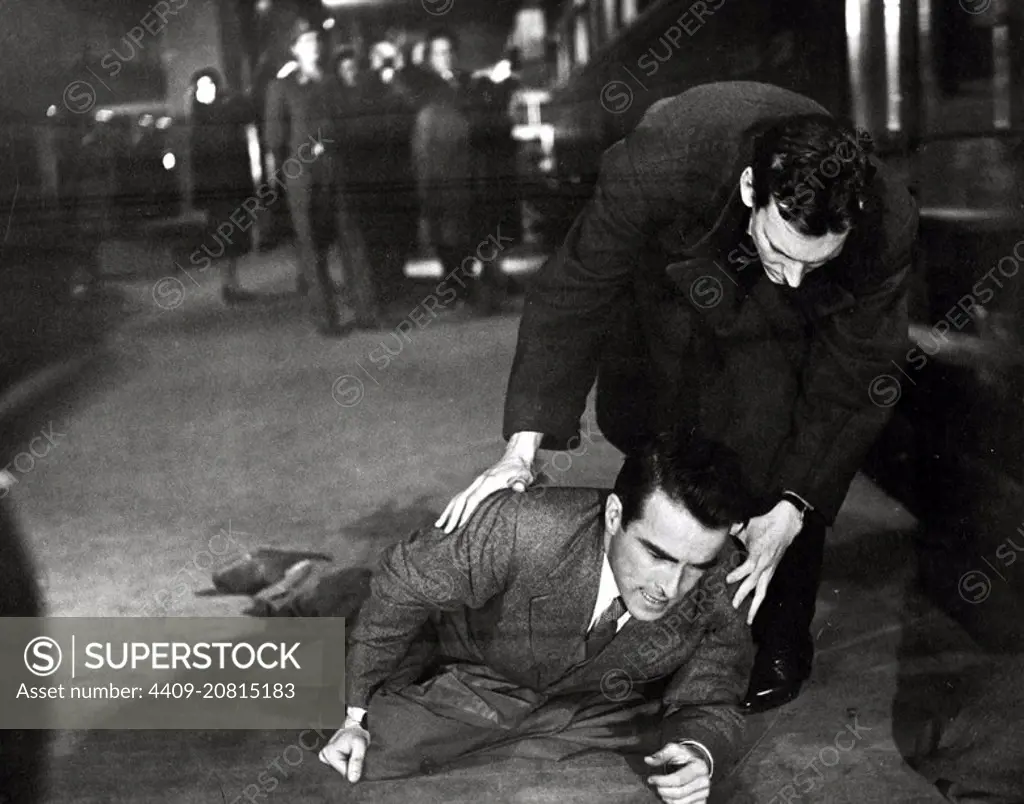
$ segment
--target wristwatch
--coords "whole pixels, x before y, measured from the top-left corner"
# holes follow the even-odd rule
[[[801,497],[795,493],[790,491],[786,491],[782,493],[782,499],[792,504],[798,511],[802,521],[807,514],[814,511],[814,507]]]

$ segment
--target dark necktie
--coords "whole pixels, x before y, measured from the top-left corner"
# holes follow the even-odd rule
[[[616,597],[600,616],[595,624],[586,637],[586,660],[590,660],[608,645],[617,634],[617,621],[627,612],[621,597]]]

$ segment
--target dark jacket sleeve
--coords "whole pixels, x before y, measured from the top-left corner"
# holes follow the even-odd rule
[[[736,611],[727,599],[691,659],[675,673],[664,694],[665,714],[662,726],[662,744],[689,740],[699,742],[708,750],[714,761],[714,779],[721,778],[736,764],[744,730],[744,717],[739,707],[747,689],[754,658],[754,646],[750,628],[745,622],[750,603],[750,598]]]
[[[856,305],[829,317],[814,333],[793,418],[793,430],[777,462],[778,491],[794,491],[810,503],[828,523],[832,523],[867,452],[891,416],[892,406],[899,398],[900,370],[909,346],[908,289],[911,271],[912,249],[917,229],[916,210],[894,240],[894,247],[878,274],[888,277],[857,294]]]
[[[641,249],[660,226],[672,219],[678,189],[667,174],[669,152],[661,142],[656,124],[642,122],[634,134],[610,147],[602,157],[598,181],[592,198],[571,228],[564,242],[533,279],[527,296],[507,393],[503,432],[506,439],[516,432],[529,431],[545,433],[543,448],[560,449],[578,435],[579,421],[597,373],[603,338],[617,306],[628,292]]]
[[[516,513],[518,509],[514,495],[495,495],[485,501],[464,526],[449,536],[437,528],[422,529],[387,551],[371,583],[371,595],[362,608],[349,640],[346,664],[346,705],[366,708],[374,692],[395,672],[432,614],[481,607],[505,589],[515,544]]]
[[[277,158],[285,148],[288,135],[288,114],[285,82],[279,79],[275,79],[269,84],[265,105],[265,132],[266,146],[270,154]]]

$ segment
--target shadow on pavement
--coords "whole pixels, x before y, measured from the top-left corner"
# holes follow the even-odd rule
[[[120,373],[121,366],[115,353],[95,344],[91,350],[80,349],[77,355],[81,362],[70,364],[68,370],[43,379],[27,379],[26,384],[17,389],[17,396],[6,409],[0,411],[0,456],[5,464],[35,436],[55,422],[66,422],[74,407],[84,404],[89,398],[107,388]]]
[[[904,760],[948,800],[960,804],[1020,804],[1024,796],[1024,653],[1009,657],[983,653],[950,621],[937,615],[907,626],[898,654],[899,670],[897,691],[893,704],[893,738]]]

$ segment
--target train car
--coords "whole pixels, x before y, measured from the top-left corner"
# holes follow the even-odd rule
[[[98,276],[98,254],[101,232],[82,223],[79,198],[74,188],[61,181],[75,157],[71,146],[82,131],[44,116],[31,118],[0,110],[0,207],[3,211],[3,236],[0,240],[0,372],[6,384],[53,360],[61,359],[93,338],[95,304],[74,291],[84,280]]]
[[[843,14],[833,13],[834,5],[787,0],[700,0],[688,4],[664,0],[568,0],[555,10],[552,96],[545,109],[546,121],[554,128],[554,165],[548,188],[553,194],[544,211],[567,226],[590,193],[602,151],[630,131],[654,102],[700,84],[718,80],[760,80],[783,85],[810,96],[832,109],[848,107],[849,83],[844,60],[835,56],[846,52]]]

